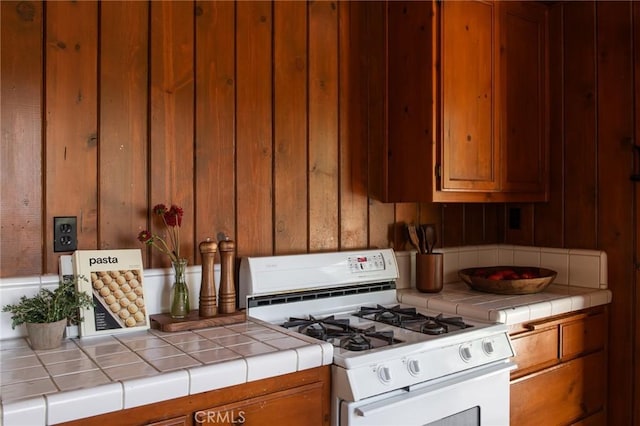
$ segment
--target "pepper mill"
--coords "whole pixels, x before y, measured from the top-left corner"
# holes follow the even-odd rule
[[[209,238],[199,244],[199,248],[202,261],[202,275],[199,300],[199,316],[205,318],[214,317],[217,313],[217,305],[214,272],[215,252],[216,254],[217,244]]]
[[[219,295],[219,312],[223,314],[227,314],[235,312],[236,308],[236,296],[234,278],[234,259],[235,243],[227,238],[224,240],[219,241],[218,246],[221,262],[220,282]]]

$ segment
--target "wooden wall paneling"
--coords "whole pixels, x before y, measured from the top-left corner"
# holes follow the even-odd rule
[[[424,202],[426,203],[418,203],[418,219],[421,224],[440,224],[441,220],[442,211],[440,203]]]
[[[365,2],[364,19],[368,36],[365,43],[361,48],[367,59],[367,68],[362,77],[367,79],[367,92],[366,103],[368,107],[367,112],[368,132],[367,136],[368,148],[368,190],[370,199],[385,199],[387,195],[388,165],[384,159],[387,155],[388,146],[387,141],[388,128],[386,116],[385,83],[387,77],[386,70],[385,42],[387,29],[385,19],[386,2]]]
[[[0,5],[2,20],[0,27],[0,121],[1,130],[0,159],[1,163],[0,174],[0,231],[0,276],[37,275],[45,272],[41,260],[43,234],[42,175],[42,112],[43,8],[41,2],[2,1]]]
[[[484,240],[484,204],[478,203],[465,203],[463,209],[464,231],[464,244],[475,245],[483,244]]]
[[[503,210],[501,204],[492,203],[484,205],[484,240],[485,244],[495,244],[502,243],[504,240],[501,223],[504,221],[502,214]]]
[[[237,114],[236,131],[237,161],[236,165],[237,199],[237,209],[236,218],[238,255],[271,255],[273,251],[273,184],[272,161],[273,157],[272,130],[273,113],[272,108],[272,6],[271,2],[248,1],[236,3],[236,80],[237,84],[236,101]]]
[[[620,166],[630,164],[632,156],[630,142],[633,138],[634,124],[632,24],[632,13],[631,2],[597,2],[596,32],[597,36],[597,97],[599,106],[597,112],[598,203],[597,207],[598,229],[598,248],[607,252],[609,285],[614,295],[610,311],[609,344],[609,356],[611,360],[609,374],[609,424],[625,424],[634,406],[633,376],[629,373],[638,364],[629,343],[633,341],[633,327],[635,307],[633,297],[634,267],[634,244],[633,225],[634,221],[633,184],[629,178],[630,168]]]
[[[388,177],[384,181],[385,188],[379,195],[388,200],[408,202],[417,201],[430,201],[434,178],[433,157],[435,138],[434,103],[432,63],[433,58],[431,41],[434,23],[432,2],[400,1],[385,2],[387,10],[386,19],[387,43],[382,45],[382,54],[386,55],[385,69],[388,74],[381,84],[386,84],[388,142],[382,152],[387,156],[385,165],[388,169]],[[408,164],[416,164],[415,158],[423,160],[420,167],[409,167]],[[417,184],[407,185],[406,181],[413,181]]]
[[[215,239],[218,232],[222,232],[235,239],[236,229],[235,167],[236,163],[235,138],[235,93],[236,87],[235,64],[235,2],[224,2],[198,1],[196,5],[195,30],[195,154],[195,198],[196,202],[195,241],[196,245],[208,237]],[[197,264],[201,260],[197,254]]]
[[[381,194],[383,182],[386,181],[387,171],[381,169],[376,165],[385,164],[381,159],[381,155],[386,155],[385,140],[387,132],[385,114],[384,88],[381,83],[384,79],[384,45],[385,35],[384,14],[385,2],[367,2],[364,14],[367,38],[363,48],[367,61],[367,71],[364,75],[367,81],[367,90],[366,103],[368,107],[366,120],[368,124],[367,140],[368,144],[368,161],[369,227],[369,247],[394,247],[395,225],[395,211],[394,204],[380,202],[374,198],[374,194]]]
[[[465,232],[464,223],[464,204],[458,203],[448,203],[446,204],[442,204],[442,220],[441,229],[438,230],[438,238],[441,242],[441,247],[454,247],[464,245],[464,236]]]
[[[563,34],[564,44],[564,110],[565,128],[564,139],[565,155],[564,159],[565,179],[565,243],[567,247],[589,249],[595,249],[597,244],[596,221],[597,162],[596,157],[596,90],[595,11],[595,2],[567,2],[563,4],[565,9]]]
[[[535,204],[534,211],[534,240],[536,245],[548,247],[565,247],[563,230],[564,226],[564,172],[563,168],[564,156],[564,111],[563,94],[564,90],[563,45],[563,3],[555,3],[549,6],[549,77],[550,93],[549,136],[550,140],[549,149],[549,197],[548,202]]]
[[[151,2],[150,77],[151,98],[150,137],[150,154],[149,211],[155,204],[164,203],[168,208],[172,203],[182,207],[185,213],[180,232],[182,237],[180,255],[191,263],[195,261],[193,240],[195,219],[193,182],[194,178],[194,73],[193,64],[194,42],[194,7],[192,2]],[[169,266],[168,257],[154,249],[150,267]],[[151,218],[153,232],[164,233],[164,227],[156,216]]]
[[[336,2],[310,2],[309,7],[309,74],[308,78],[309,102],[309,224],[310,236],[309,247],[312,252],[339,249],[339,154],[339,109],[338,89],[339,79],[338,48],[338,10]]]
[[[307,2],[274,2],[274,163],[274,254],[301,253],[308,251],[308,234],[307,139],[307,104],[308,100],[307,87]]]
[[[369,199],[369,227],[368,231],[369,237],[368,246],[372,248],[382,248],[391,247],[400,250],[401,248],[394,245],[395,227],[395,213],[394,204],[383,203],[374,199]]]
[[[99,249],[116,249],[136,246],[143,248],[143,258],[146,263],[148,250],[136,241],[137,232],[147,228],[148,125],[147,107],[148,103],[148,2],[101,2],[100,6],[99,85],[100,96],[99,105],[99,160],[97,164],[99,192],[98,207],[99,216],[98,225]]]
[[[500,203],[488,203],[484,204],[472,203],[468,203],[464,205],[464,244],[474,245],[485,244],[494,244],[503,242],[504,204]]]
[[[398,250],[414,250],[413,246],[410,244],[406,227],[407,224],[418,224],[419,214],[417,204],[413,203],[395,203],[394,231],[392,247]]]
[[[339,44],[338,48],[339,66],[339,161],[340,175],[339,190],[340,226],[339,245],[340,249],[353,249],[368,247],[368,215],[367,120],[367,104],[361,100],[366,99],[367,89],[367,78],[362,78],[367,68],[367,59],[360,48],[366,42],[366,23],[361,18],[363,14],[362,10],[367,6],[364,2],[339,2]]]
[[[78,216],[78,249],[97,249],[97,209],[98,205],[97,152],[98,145],[97,126],[97,39],[98,17],[97,1],[77,2],[63,1],[46,3],[45,98],[46,119],[45,136],[45,173],[44,255],[45,263],[44,272],[57,273],[59,253],[53,253],[53,216]],[[73,185],[73,191],[68,190]]]
[[[640,181],[634,184],[635,197],[634,223],[635,235],[635,256],[634,260],[635,266],[635,279],[633,288],[635,293],[634,304],[636,308],[634,312],[635,338],[633,353],[635,359],[639,359],[640,349],[640,312],[637,307],[640,307],[640,292],[636,290],[640,284]],[[640,149],[640,2],[633,2],[633,48],[634,68],[635,124],[635,146]],[[635,363],[633,376],[634,380],[634,399],[633,403],[634,411],[634,418],[636,422],[640,421],[640,366]],[[635,173],[640,173],[640,170],[635,170]],[[640,157],[640,153],[636,154]]]
[[[499,8],[501,40],[501,97],[503,116],[499,119],[504,123],[500,128],[502,144],[503,178],[502,190],[546,194],[548,190],[547,176],[548,172],[548,82],[548,6],[537,2],[503,2]]]

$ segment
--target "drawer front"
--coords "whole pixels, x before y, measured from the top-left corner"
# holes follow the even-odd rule
[[[257,426],[286,425],[294,425],[301,424],[323,426],[324,420],[322,402],[322,395],[323,387],[321,383],[314,383],[234,403],[198,411],[194,415],[195,424],[239,425],[246,424]]]
[[[511,424],[520,426],[531,425],[569,424],[592,415],[603,409],[605,400],[606,380],[606,370],[604,351],[599,351],[581,358],[575,359],[512,381],[510,392]]]
[[[516,356],[512,359],[517,365],[517,369],[511,372],[511,378],[519,377],[534,369],[552,365],[558,362],[558,342],[559,336],[557,327],[553,327],[548,329],[520,334],[512,337],[512,343]]]
[[[567,323],[561,325],[562,344],[561,351],[561,359],[569,359],[581,354],[597,350],[603,347],[605,342],[606,318],[605,314],[598,314],[576,321]]]

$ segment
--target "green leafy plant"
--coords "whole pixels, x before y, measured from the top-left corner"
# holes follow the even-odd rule
[[[76,324],[82,320],[79,314],[79,309],[94,307],[92,296],[84,292],[78,291],[76,287],[77,279],[73,279],[66,279],[60,282],[58,287],[53,290],[41,288],[35,296],[31,297],[22,296],[17,304],[7,304],[2,309],[3,312],[10,312],[12,315],[12,329],[24,323],[50,323],[59,321],[66,318],[73,324]]]

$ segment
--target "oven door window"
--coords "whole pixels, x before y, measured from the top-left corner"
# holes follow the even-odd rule
[[[459,413],[454,414],[443,419],[437,420],[433,422],[427,424],[426,426],[480,426],[480,407],[473,407],[469,409]]]

